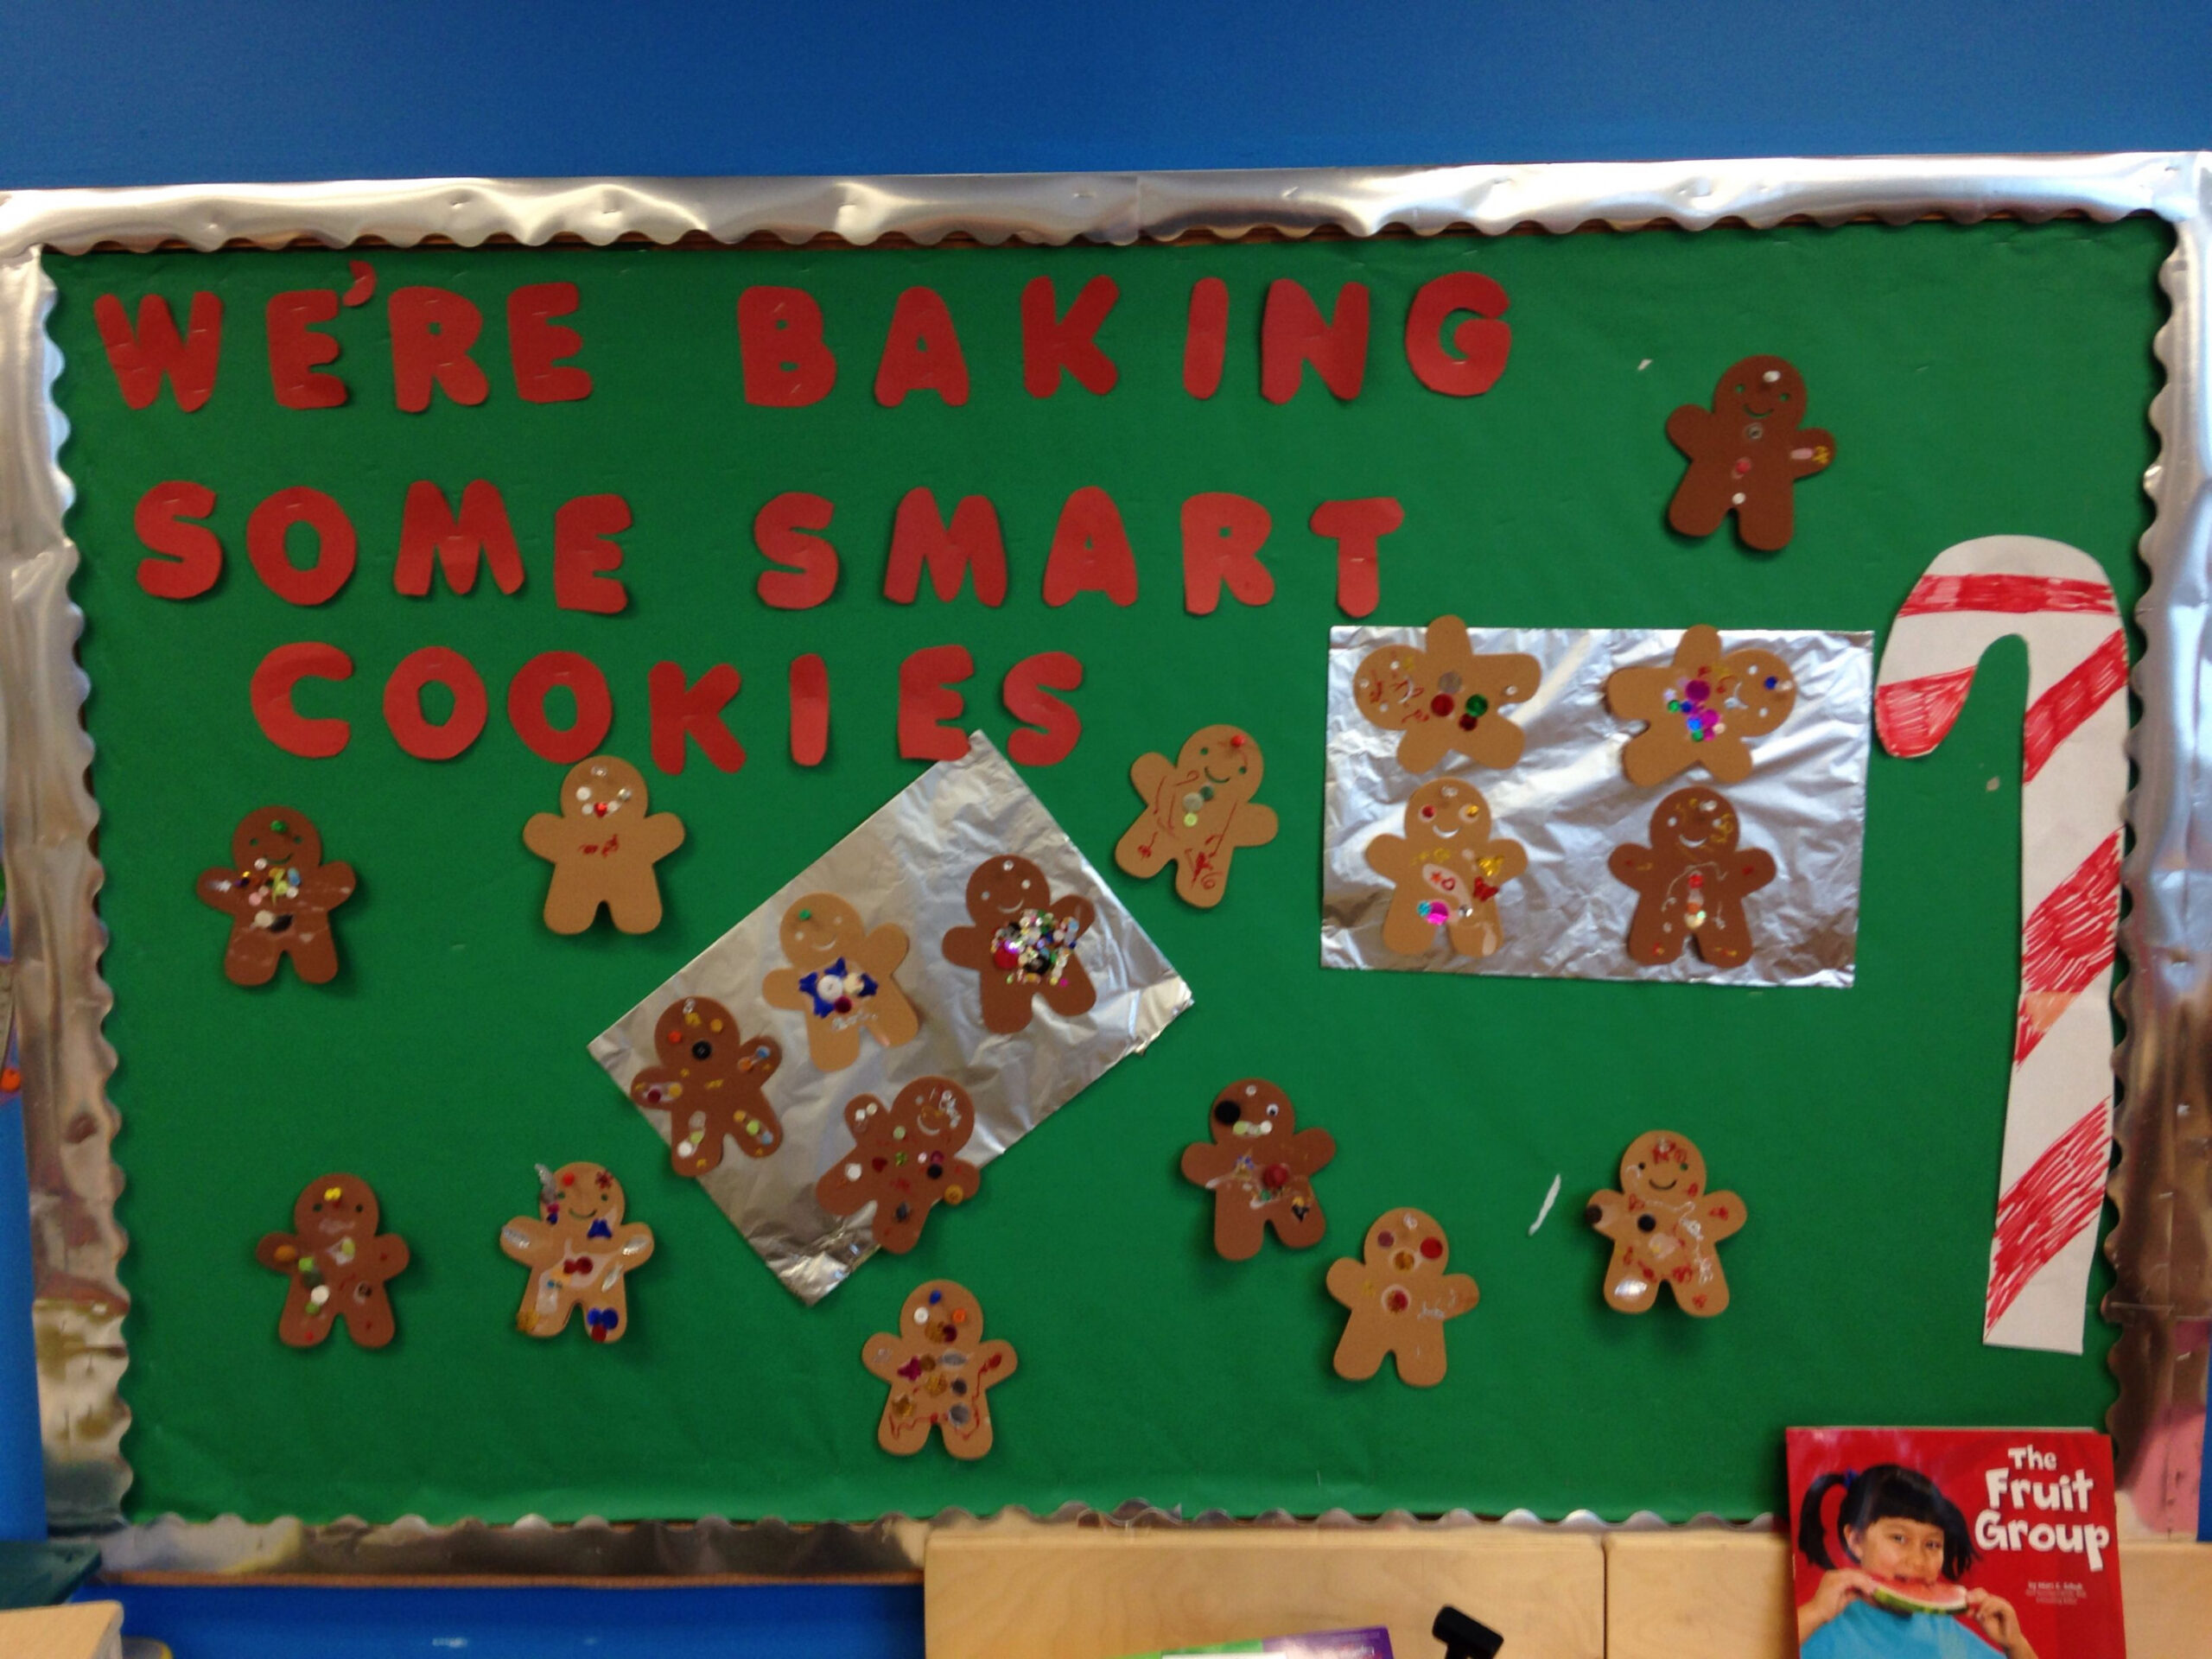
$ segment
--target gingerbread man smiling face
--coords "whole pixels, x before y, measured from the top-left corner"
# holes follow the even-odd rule
[[[264,985],[274,976],[279,960],[289,955],[302,982],[325,983],[338,973],[339,961],[330,912],[353,895],[357,880],[349,864],[323,862],[320,834],[313,822],[292,808],[271,806],[251,813],[238,825],[231,842],[232,866],[202,872],[196,887],[202,901],[230,916],[232,924],[224,963],[226,976],[238,985]]]
[[[1096,925],[1096,909],[1089,899],[1071,895],[1054,897],[1041,870],[1028,859],[1009,855],[987,859],[971,874],[965,894],[972,925],[947,931],[942,941],[942,952],[950,963],[979,973],[982,1020],[988,1031],[1010,1034],[1027,1028],[1039,997],[1056,1014],[1072,1017],[1091,1007],[1096,994],[1076,950]]]
[[[1708,536],[1732,512],[1745,546],[1771,552],[1786,545],[1794,531],[1794,482],[1825,469],[1834,457],[1834,439],[1823,429],[1802,428],[1807,401],[1804,380],[1788,360],[1763,354],[1741,359],[1726,371],[1715,385],[1710,410],[1689,404],[1675,409],[1666,422],[1667,436],[1690,461],[1668,510],[1669,525],[1684,536]]]
[[[1746,1217],[1742,1199],[1732,1192],[1707,1192],[1706,1160],[1693,1142],[1674,1132],[1652,1131],[1631,1142],[1620,1164],[1621,1191],[1596,1193],[1585,1213],[1587,1223],[1614,1243],[1604,1285],[1605,1300],[1618,1311],[1640,1314],[1656,1304],[1660,1286],[1668,1286],[1686,1313],[1709,1318],[1726,1310],[1731,1298],[1715,1246],[1743,1227]]]
[[[874,1096],[860,1096],[848,1103],[844,1118],[854,1144],[821,1178],[816,1188],[818,1201],[833,1217],[852,1216],[874,1204],[871,1230],[874,1243],[893,1254],[905,1254],[917,1244],[928,1215],[939,1200],[956,1207],[975,1194],[980,1184],[980,1168],[960,1156],[975,1127],[973,1103],[961,1086],[942,1077],[924,1077],[906,1084],[888,1107]]]
[[[289,1346],[306,1347],[321,1344],[341,1317],[354,1343],[365,1348],[379,1348],[391,1341],[397,1329],[385,1284],[407,1267],[411,1255],[404,1239],[379,1233],[380,1208],[374,1192],[357,1176],[335,1173],[309,1182],[295,1202],[292,1232],[266,1234],[257,1245],[256,1258],[264,1267],[287,1274],[289,1281],[279,1325],[280,1338]]]
[[[1379,1217],[1366,1236],[1362,1259],[1333,1262],[1325,1280],[1330,1296],[1351,1311],[1335,1354],[1334,1367],[1339,1375],[1357,1382],[1376,1376],[1385,1355],[1395,1355],[1399,1378],[1410,1386],[1431,1387],[1443,1381],[1446,1364],[1444,1324],[1476,1306],[1479,1290],[1471,1276],[1448,1274],[1449,1243],[1434,1218],[1417,1210],[1402,1208]]]
[[[1333,1159],[1337,1146],[1325,1129],[1298,1130],[1295,1109],[1280,1088],[1264,1078],[1234,1081],[1218,1093],[1210,1115],[1211,1141],[1185,1147],[1179,1166],[1185,1178],[1214,1193],[1216,1249],[1225,1259],[1242,1262],[1257,1254],[1270,1224],[1286,1247],[1302,1249],[1319,1242],[1326,1223],[1312,1179]]]
[[[500,1230],[501,1250],[531,1270],[517,1316],[518,1329],[532,1337],[550,1338],[564,1329],[575,1307],[582,1306],[586,1334],[594,1344],[619,1341],[628,1331],[626,1275],[652,1256],[656,1241],[648,1226],[625,1223],[626,1198],[620,1182],[595,1163],[576,1162],[551,1172],[541,1166],[538,1217],[514,1217]]]
[[[825,1072],[843,1069],[857,1060],[863,1032],[887,1048],[910,1041],[918,1029],[918,1014],[892,976],[907,952],[908,940],[903,930],[887,924],[869,932],[855,908],[836,894],[815,893],[804,895],[787,911],[780,927],[781,944],[791,968],[772,971],[763,982],[762,995],[769,1004],[804,1014],[812,1065]]]
[[[896,1332],[872,1336],[863,1348],[863,1362],[870,1373],[891,1385],[879,1424],[878,1442],[885,1450],[903,1457],[920,1451],[934,1427],[950,1456],[965,1460],[980,1458],[992,1447],[994,1434],[987,1391],[1014,1374],[1018,1362],[1013,1347],[1002,1340],[984,1340],[982,1311],[972,1294],[950,1281],[933,1281],[920,1287],[906,1300]]]
[[[1772,652],[1754,647],[1724,653],[1719,632],[1702,625],[1685,630],[1671,663],[1663,666],[1622,668],[1609,677],[1604,689],[1608,707],[1617,716],[1647,722],[1625,747],[1622,759],[1626,777],[1639,787],[1651,787],[1699,765],[1720,783],[1733,784],[1751,775],[1754,760],[1745,740],[1764,735],[1782,725],[1794,708],[1797,687],[1787,664]]]
[[[767,1036],[745,1038],[730,1011],[711,998],[683,998],[664,1009],[655,1027],[655,1046],[660,1064],[640,1070],[629,1086],[630,1097],[637,1105],[669,1113],[671,1165],[677,1173],[695,1178],[721,1165],[726,1139],[734,1140],[745,1157],[768,1157],[782,1142],[780,1122],[762,1090],[781,1064],[781,1046]]]
[[[1673,962],[1693,938],[1702,960],[1713,967],[1734,967],[1750,960],[1755,948],[1744,899],[1775,880],[1774,857],[1762,849],[1739,847],[1740,821],[1732,804],[1715,791],[1694,786],[1675,791],[1661,801],[1650,819],[1651,846],[1625,845],[1614,848],[1608,862],[1612,874],[1640,895],[1629,932],[1629,950],[1638,963]]]
[[[1365,850],[1368,865],[1395,885],[1382,930],[1384,944],[1405,955],[1424,955],[1443,939],[1453,951],[1481,958],[1495,954],[1504,940],[1497,904],[1502,887],[1526,871],[1526,850],[1514,840],[1495,839],[1489,808],[1480,791],[1459,779],[1444,778],[1420,785],[1404,808],[1405,836],[1378,836]]]
[[[1541,684],[1541,669],[1534,657],[1522,653],[1475,655],[1465,625],[1456,615],[1437,617],[1427,630],[1426,649],[1395,645],[1379,648],[1362,661],[1354,676],[1354,699],[1363,717],[1381,729],[1402,733],[1396,752],[1399,764],[1410,772],[1426,772],[1454,750],[1485,767],[1510,767],[1520,759],[1525,741],[1522,729],[1502,712],[1503,705],[1528,702]]]
[[[626,761],[601,754],[571,767],[563,785],[560,814],[536,814],[524,823],[524,840],[531,850],[555,865],[543,915],[553,931],[575,935],[591,926],[602,903],[620,931],[644,933],[658,926],[664,912],[654,866],[683,842],[685,831],[673,813],[648,814],[648,791],[642,775]]]
[[[1173,763],[1160,753],[1141,754],[1131,767],[1131,782],[1146,804],[1144,811],[1119,840],[1115,854],[1118,867],[1140,879],[1151,877],[1171,861],[1178,866],[1174,890],[1187,903],[1210,909],[1224,898],[1230,860],[1236,849],[1266,844],[1277,835],[1277,814],[1254,800],[1264,776],[1264,760],[1255,740],[1239,728],[1218,724],[1202,728],[1187,740]]]

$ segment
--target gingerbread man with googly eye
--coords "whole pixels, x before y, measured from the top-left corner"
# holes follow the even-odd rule
[[[810,1057],[816,1068],[826,1073],[841,1070],[858,1060],[863,1033],[887,1048],[910,1041],[918,1031],[918,1015],[892,976],[909,949],[906,933],[891,924],[868,931],[855,907],[834,893],[815,893],[804,895],[787,911],[780,927],[780,944],[791,967],[770,972],[763,982],[762,996],[772,1006],[799,1011],[805,1016]]]
[[[1702,625],[1685,630],[1671,663],[1663,666],[1622,668],[1609,676],[1604,689],[1608,707],[1618,717],[1646,722],[1623,750],[1624,772],[1633,785],[1651,787],[1700,766],[1718,782],[1734,785],[1750,775],[1755,763],[1745,740],[1765,735],[1780,727],[1793,710],[1797,687],[1788,664],[1774,652],[1753,647],[1725,653],[1718,631]]]
[[[330,912],[353,895],[358,881],[350,864],[323,861],[320,833],[314,823],[292,808],[275,806],[257,810],[241,821],[232,836],[230,868],[205,870],[197,881],[198,897],[230,917],[232,925],[224,963],[226,977],[243,987],[268,983],[281,960],[288,956],[302,982],[321,985],[335,977],[340,963]]]
[[[1368,1230],[1361,1260],[1341,1259],[1331,1264],[1325,1281],[1330,1295],[1351,1312],[1332,1362],[1338,1375],[1356,1382],[1375,1376],[1385,1356],[1395,1356],[1399,1379],[1412,1387],[1433,1387],[1443,1380],[1446,1367],[1444,1324],[1476,1306],[1480,1292],[1473,1277],[1445,1272],[1449,1258],[1448,1240],[1434,1218],[1418,1210],[1401,1209],[1382,1215]]]
[[[671,1166],[677,1174],[696,1179],[721,1164],[726,1140],[734,1141],[743,1156],[754,1159],[766,1158],[782,1144],[782,1125],[762,1090],[781,1064],[781,1046],[766,1035],[746,1039],[731,1012],[713,999],[687,996],[664,1010],[655,1026],[655,1046],[660,1064],[643,1069],[632,1079],[628,1092],[634,1104],[669,1113]]]
[[[1743,543],[1759,551],[1777,551],[1787,544],[1794,531],[1794,484],[1829,467],[1834,456],[1834,439],[1827,430],[1801,427],[1808,403],[1802,376],[1783,358],[1760,354],[1733,363],[1715,385],[1711,409],[1687,404],[1673,410],[1666,423],[1667,436],[1690,461],[1668,508],[1669,524],[1681,535],[1709,536],[1733,512]]]
[[[1231,857],[1237,849],[1267,844],[1277,836],[1277,814],[1254,799],[1264,775],[1264,761],[1255,740],[1238,728],[1218,724],[1202,728],[1186,741],[1174,762],[1156,752],[1141,755],[1131,767],[1131,782],[1147,806],[1116,846],[1116,863],[1139,880],[1151,877],[1171,861],[1176,864],[1175,892],[1188,904],[1211,908],[1224,898]]]
[[[950,1455],[968,1461],[988,1452],[995,1437],[987,1391],[1014,1375],[1018,1363],[1014,1348],[1003,1340],[982,1338],[983,1314],[973,1294],[950,1281],[926,1282],[906,1298],[896,1332],[873,1335],[863,1347],[862,1360],[868,1371],[891,1386],[879,1423],[878,1443],[887,1451],[905,1457],[921,1451],[934,1427]]]
[[[1712,790],[1694,786],[1672,792],[1655,808],[1649,824],[1650,847],[1630,844],[1614,848],[1608,861],[1612,874],[1639,894],[1628,938],[1629,951],[1637,963],[1672,963],[1692,940],[1705,963],[1717,968],[1736,967],[1751,960],[1755,947],[1744,899],[1776,879],[1776,861],[1767,850],[1740,846],[1741,820],[1728,798]]]
[[[1441,939],[1454,952],[1479,958],[1495,955],[1504,941],[1497,902],[1503,887],[1527,870],[1527,852],[1518,842],[1495,837],[1488,804],[1479,791],[1460,779],[1446,777],[1417,787],[1404,810],[1405,836],[1381,836],[1370,843],[1364,854],[1370,867],[1395,885],[1382,931],[1388,948],[1411,957],[1430,952]]]
[[[566,1328],[574,1308],[582,1307],[586,1336],[597,1344],[619,1341],[627,1332],[626,1275],[652,1256],[656,1241],[649,1226],[625,1223],[626,1198],[620,1181],[601,1165],[575,1161],[552,1172],[539,1165],[539,1217],[516,1217],[503,1226],[499,1241],[503,1252],[531,1270],[517,1318],[517,1328],[533,1338],[551,1338]]]
[[[1643,1313],[1656,1304],[1661,1286],[1669,1289],[1684,1312],[1700,1319],[1717,1315],[1729,1306],[1730,1291],[1717,1255],[1717,1243],[1741,1230],[1747,1217],[1743,1200],[1732,1192],[1707,1192],[1706,1160],[1693,1142],[1674,1132],[1652,1131],[1633,1141],[1620,1161],[1621,1190],[1599,1192],[1586,1210],[1586,1223],[1614,1243],[1603,1289],[1607,1304],[1623,1313]]]
[[[1211,1141],[1186,1147],[1179,1165],[1184,1178],[1215,1194],[1215,1243],[1218,1255],[1230,1261],[1245,1261],[1258,1254],[1269,1226],[1287,1249],[1306,1249],[1318,1243],[1325,1232],[1325,1218],[1314,1191],[1313,1177],[1333,1160],[1337,1147],[1328,1130],[1298,1128],[1295,1110],[1282,1090],[1264,1078],[1235,1081],[1221,1090],[1211,1112]]]
[[[1382,730],[1402,733],[1395,754],[1402,767],[1416,773],[1432,771],[1450,752],[1460,753],[1479,766],[1498,768],[1514,766],[1522,753],[1526,738],[1521,728],[1502,712],[1504,705],[1528,702],[1541,685],[1541,670],[1535,657],[1522,653],[1474,654],[1467,628],[1459,617],[1447,615],[1436,618],[1427,629],[1426,649],[1392,645],[1369,653],[1354,673],[1354,699],[1362,716]]]
[[[602,904],[618,931],[636,935],[657,929],[664,914],[655,865],[683,843],[685,830],[673,813],[648,814],[648,785],[635,766],[614,756],[600,755],[581,761],[568,772],[562,789],[560,814],[536,813],[524,823],[524,840],[529,849],[554,865],[543,915],[549,929],[563,935],[582,933],[592,925]]]
[[[973,1133],[975,1114],[971,1101],[961,1086],[942,1077],[924,1077],[905,1085],[888,1107],[874,1096],[860,1096],[848,1103],[844,1117],[854,1144],[817,1181],[817,1200],[834,1217],[855,1216],[872,1204],[871,1232],[875,1244],[896,1255],[914,1249],[931,1210],[940,1201],[956,1207],[975,1194],[980,1185],[980,1167],[958,1155]]]
[[[380,1207],[374,1192],[359,1177],[334,1173],[308,1183],[295,1202],[292,1232],[266,1234],[257,1245],[256,1258],[262,1266],[288,1275],[289,1285],[277,1332],[283,1342],[296,1348],[319,1345],[342,1318],[353,1341],[363,1348],[380,1348],[393,1340],[396,1325],[386,1287],[410,1262],[409,1246],[398,1236],[380,1233]]]

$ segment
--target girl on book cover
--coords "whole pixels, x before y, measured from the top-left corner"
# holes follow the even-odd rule
[[[1863,1471],[1824,1473],[1807,1489],[1799,1517],[1798,1544],[1807,1559],[1825,1570],[1812,1594],[1796,1610],[1801,1659],[2037,1659],[2011,1603],[1993,1592],[1958,1583],[1977,1555],[1967,1522],[1959,1508],[1924,1474],[1904,1465],[1883,1463]],[[1834,1527],[1847,1563],[1834,1564],[1821,1514],[1823,1497],[1835,1486],[1843,1490]]]

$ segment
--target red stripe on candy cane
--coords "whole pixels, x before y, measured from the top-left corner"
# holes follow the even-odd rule
[[[2106,972],[2113,961],[2120,869],[2120,834],[2116,830],[2038,904],[2024,924],[2020,1001],[2016,1033],[2015,1065],[2024,1059],[2073,998]]]
[[[2101,582],[2007,574],[1930,575],[1922,576],[1898,613],[1899,617],[1961,611],[2021,613],[2047,613],[2117,614],[2109,585]]]
[[[2031,704],[2024,715],[2023,781],[2032,781],[2060,743],[2126,686],[2128,671],[2124,636],[2118,630]]]
[[[1993,1329],[2035,1275],[2086,1227],[2094,1225],[2101,1211],[2110,1158],[2109,1100],[2099,1102],[2052,1144],[2000,1198],[1986,1306],[1985,1332]]]
[[[1976,669],[1968,667],[1897,682],[1877,688],[1876,721],[1884,747],[1893,755],[1907,759],[1925,754],[1936,748],[1955,722],[1970,691]]]

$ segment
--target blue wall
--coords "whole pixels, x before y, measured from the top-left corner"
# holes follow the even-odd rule
[[[468,175],[837,173],[1111,169],[1942,151],[2050,151],[2212,147],[2212,5],[2204,1],[1871,0],[1852,7],[1760,0],[1397,0],[1393,5],[1159,0],[1122,5],[822,0],[785,7],[541,0],[529,6],[411,0],[352,4],[16,1],[0,14],[0,188]],[[430,1651],[440,1632],[471,1631],[472,1651],[561,1653],[560,1632],[603,1631],[601,1651],[884,1656],[920,1651],[914,1593],[828,1590],[608,1593],[139,1592],[130,1628],[169,1637],[180,1656],[256,1653],[247,1630],[288,1653],[309,1630],[327,1653]],[[0,1536],[36,1524],[36,1471],[23,1456],[32,1414],[22,1186],[0,1180]],[[0,1106],[0,1168],[21,1166],[20,1128]],[[716,1645],[677,1649],[665,1620],[712,1633]]]

